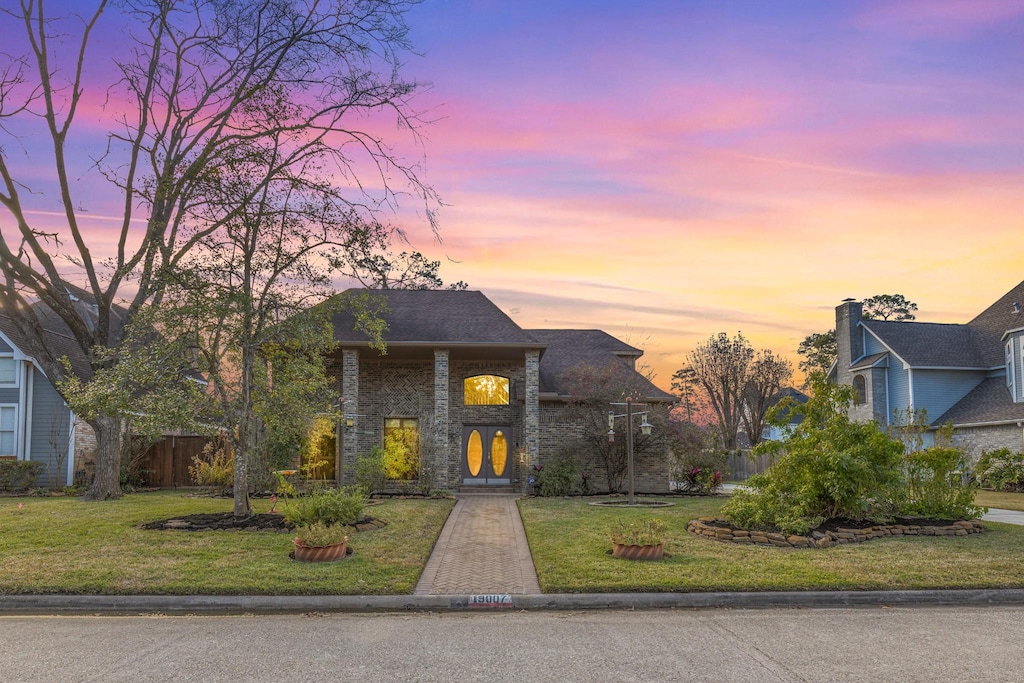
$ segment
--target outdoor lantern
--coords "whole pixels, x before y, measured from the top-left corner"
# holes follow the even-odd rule
[[[615,434],[614,429],[609,429],[608,433],[608,443],[612,445],[615,441]]]
[[[650,435],[652,431],[652,425],[648,421],[646,415],[644,415],[643,420],[640,426],[642,434],[646,436]]]
[[[613,410],[610,410],[608,416],[608,422],[609,430],[614,430],[614,423],[615,415]]]
[[[351,416],[346,416],[346,427],[350,428],[354,426],[354,418]]]

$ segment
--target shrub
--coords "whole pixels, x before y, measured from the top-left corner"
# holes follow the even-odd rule
[[[384,450],[380,447],[374,447],[368,455],[360,456],[357,461],[355,475],[355,483],[368,495],[382,491],[386,479],[384,463]]]
[[[535,466],[535,485],[538,495],[545,496],[568,496],[580,493],[582,489],[582,467],[577,463],[567,453],[563,452],[542,466]]]
[[[656,545],[663,542],[663,537],[667,529],[666,525],[659,519],[647,519],[637,522],[621,522],[613,527],[610,536],[613,543],[624,545]]]
[[[296,537],[301,544],[308,547],[324,547],[341,544],[349,540],[343,526],[339,524],[327,524],[318,521],[311,524],[296,526]]]
[[[366,500],[362,490],[358,487],[345,487],[336,489],[324,488],[318,489],[306,496],[288,501],[283,511],[284,518],[296,527],[305,526],[318,522],[328,525],[334,524],[351,525],[362,518]]]
[[[979,486],[969,473],[964,453],[960,449],[950,446],[937,446],[908,454],[905,459],[904,474],[906,483],[905,498],[899,503],[899,514],[944,519],[958,519],[979,517],[983,510],[973,504],[974,498]]]
[[[723,482],[723,477],[720,470],[704,469],[694,466],[674,476],[675,490],[682,492],[707,495],[714,494],[720,490]]]
[[[220,447],[215,446],[213,441],[204,446],[202,455],[194,456],[192,465],[188,467],[190,477],[195,485],[226,488],[232,488],[234,480],[234,459],[231,450],[222,441]]]
[[[3,460],[0,464],[0,491],[11,492],[26,492],[46,467],[43,463],[29,461]]]
[[[803,414],[805,418],[784,441],[760,443],[754,453],[771,453],[778,456],[772,468],[747,480],[748,490],[737,492],[721,510],[738,525],[747,528],[777,528],[788,533],[807,533],[829,518],[884,519],[892,514],[902,481],[900,466],[904,449],[903,443],[885,434],[876,423],[855,423],[847,417],[845,410],[852,400],[851,387],[832,385],[819,378],[814,383],[814,395],[806,404],[792,409]]]
[[[981,487],[988,488],[998,491],[1024,491],[1024,453],[1018,452],[1013,454],[1007,447],[995,450],[983,452],[974,468],[974,473]]]

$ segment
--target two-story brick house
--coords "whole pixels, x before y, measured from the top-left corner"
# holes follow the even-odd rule
[[[524,491],[533,465],[542,464],[564,443],[578,437],[583,426],[567,418],[564,408],[570,398],[561,382],[566,370],[582,363],[600,367],[614,362],[643,385],[646,402],[668,405],[675,399],[635,373],[635,362],[643,352],[599,330],[528,330],[518,325],[480,292],[441,290],[380,290],[372,293],[386,299],[386,354],[371,348],[368,337],[357,330],[352,313],[338,313],[333,320],[338,349],[328,364],[335,379],[345,415],[337,442],[337,469],[340,482],[352,481],[358,458],[393,438],[411,438],[421,464],[435,486],[452,490],[483,486],[501,486]],[[651,457],[637,464],[637,490],[668,491],[668,465],[664,457]]]

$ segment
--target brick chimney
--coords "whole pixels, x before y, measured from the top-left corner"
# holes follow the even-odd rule
[[[858,325],[862,317],[862,303],[852,299],[846,299],[841,305],[836,308],[836,336],[838,352],[837,357],[836,377],[839,384],[849,384],[853,381],[849,369],[853,361],[861,357],[864,353],[863,342],[863,334]]]

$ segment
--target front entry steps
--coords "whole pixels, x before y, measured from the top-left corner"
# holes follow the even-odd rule
[[[478,485],[461,485],[458,489],[457,494],[500,494],[504,495],[521,493],[515,486],[508,484],[480,484]]]

